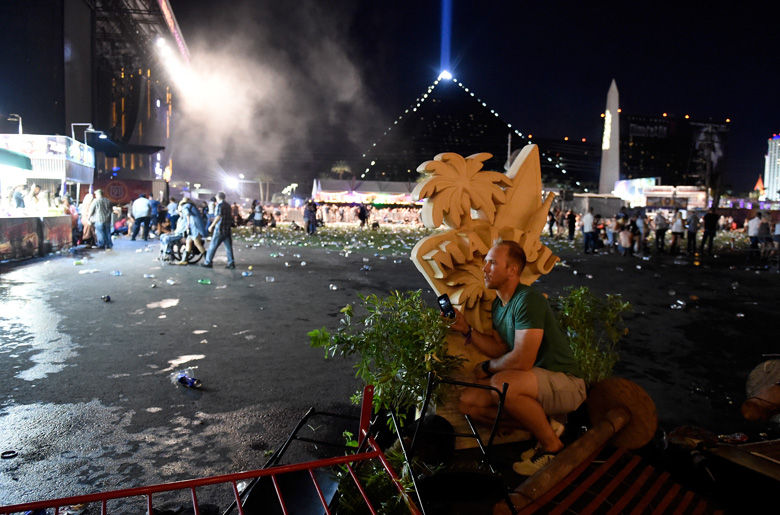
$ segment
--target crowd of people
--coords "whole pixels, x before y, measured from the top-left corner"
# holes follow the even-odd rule
[[[640,210],[631,211],[624,209],[612,217],[603,217],[591,208],[581,214],[571,210],[554,209],[548,213],[547,227],[550,237],[559,238],[566,236],[573,242],[578,228],[583,234],[583,252],[587,254],[599,252],[617,253],[621,255],[647,255],[652,251],[659,254],[666,253],[673,255],[680,254],[713,253],[714,239],[718,231],[744,231],[750,239],[750,248],[759,252],[762,258],[778,253],[780,249],[780,222],[773,224],[770,216],[757,212],[747,219],[741,228],[731,216],[718,215],[715,209],[710,209],[702,214],[694,210],[666,212],[662,210],[651,212]]]

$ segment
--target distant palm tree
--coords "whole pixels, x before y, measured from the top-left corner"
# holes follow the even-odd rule
[[[345,174],[349,175],[353,175],[351,168],[345,161],[338,161],[331,166],[331,173],[338,175],[338,179],[342,179]]]

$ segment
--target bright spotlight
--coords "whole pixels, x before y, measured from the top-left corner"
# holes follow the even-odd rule
[[[166,42],[164,38],[162,37],[158,37],[155,42],[158,47],[162,47],[166,46]]]
[[[443,70],[438,77],[437,81],[438,80],[442,80],[443,79],[448,80],[452,79],[452,75],[449,71],[445,70]]]
[[[239,180],[234,177],[228,176],[224,178],[224,183],[226,187],[227,188],[233,190],[237,190],[239,186]]]

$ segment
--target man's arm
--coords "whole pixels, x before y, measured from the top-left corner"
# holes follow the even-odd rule
[[[215,228],[217,223],[222,219],[221,213],[221,209],[218,209],[216,214],[211,224],[208,228],[209,233],[213,232],[214,228]]]
[[[457,331],[468,337],[467,343],[473,343],[481,353],[492,358],[496,358],[506,353],[508,349],[507,344],[503,341],[496,331],[492,330],[491,333],[482,333],[477,331],[470,327],[463,314],[459,309],[454,309],[456,315],[455,320],[450,326],[452,330]]]
[[[527,371],[533,368],[537,358],[538,352],[544,333],[544,329],[524,329],[515,331],[514,350],[489,360],[487,365],[480,365],[474,370],[478,378],[485,378],[497,372],[504,370],[522,370]]]

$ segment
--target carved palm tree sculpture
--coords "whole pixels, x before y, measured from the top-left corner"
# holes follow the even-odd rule
[[[483,162],[493,156],[487,153],[476,154],[465,158],[455,153],[443,153],[421,164],[417,170],[428,175],[414,190],[413,196],[419,200],[425,199],[421,214],[424,226],[436,229],[443,224],[449,229],[421,239],[412,250],[411,257],[417,267],[437,294],[447,293],[455,305],[461,309],[470,325],[481,332],[489,332],[491,325],[491,306],[496,293],[484,287],[483,260],[496,238],[515,241],[523,247],[527,257],[527,265],[520,280],[525,284],[531,284],[542,274],[550,272],[559,258],[538,239],[545,225],[554,194],[550,193],[542,200],[541,172],[537,145],[526,145],[506,173],[482,170]],[[477,357],[463,351],[471,360]]]

